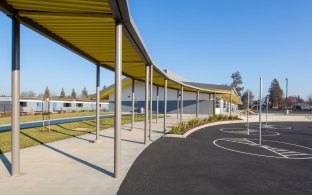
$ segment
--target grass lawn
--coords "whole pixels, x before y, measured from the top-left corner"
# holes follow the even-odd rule
[[[77,136],[88,133],[94,132],[96,125],[95,120],[90,120],[86,121],[76,122],[56,125],[51,125],[51,129],[50,132],[46,131],[43,131],[42,127],[23,129],[20,132],[20,142],[21,148],[23,148],[51,142],[55,141],[69,138]],[[11,131],[4,132],[0,132],[0,154],[7,152],[11,150]],[[108,128],[113,127],[114,123],[114,118],[106,118],[100,120],[100,129],[104,129]],[[131,123],[131,116],[122,116],[122,124],[126,124]],[[141,121],[144,119],[144,115],[137,115],[135,121]],[[77,130],[77,128],[85,128],[82,130]]]
[[[50,115],[51,119],[56,119],[73,117],[86,116],[94,115],[97,114],[93,111],[86,111],[84,112],[73,112],[52,114]],[[21,118],[20,119],[21,123],[33,121],[38,121],[42,120],[42,115],[23,115],[19,117]],[[3,117],[5,118],[0,118],[0,125],[5,124],[10,124],[11,122],[11,117]],[[101,115],[111,114],[109,112],[100,112]]]

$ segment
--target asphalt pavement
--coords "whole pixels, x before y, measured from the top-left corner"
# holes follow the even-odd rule
[[[250,132],[248,136],[245,124],[234,124],[214,126],[203,129],[193,133],[185,139],[164,137],[159,139],[146,148],[136,160],[127,175],[119,189],[118,194],[210,194],[214,195],[243,194],[249,195],[256,194],[276,195],[281,194],[312,194],[312,122],[290,122],[274,123],[272,122],[262,130],[261,148],[259,145],[259,136],[258,125],[255,123],[251,125]]]

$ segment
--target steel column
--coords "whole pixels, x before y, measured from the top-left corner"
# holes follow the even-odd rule
[[[263,145],[261,144],[262,134],[262,125],[261,120],[262,110],[262,106],[261,102],[262,98],[262,79],[260,76],[260,87],[259,102],[259,146]]]
[[[267,125],[268,111],[268,96],[266,96],[266,125]]]
[[[96,138],[94,142],[100,142],[99,136],[100,126],[100,65],[97,65],[96,70]]]
[[[180,93],[179,95],[179,90],[177,90],[177,119],[179,119],[179,97]]]
[[[211,94],[208,94],[208,117],[210,114],[210,109],[212,108],[210,108]]]
[[[147,138],[148,121],[148,111],[149,95],[148,97],[149,91],[149,86],[148,88],[149,82],[149,67],[150,69],[149,65],[146,65],[145,76],[145,111],[144,115],[145,113],[144,126],[144,144],[146,144]]]
[[[156,125],[158,123],[158,119],[159,109],[159,87],[157,84],[156,97]]]
[[[135,129],[134,128],[135,116],[134,108],[135,110],[135,81],[133,77],[132,79],[132,115],[131,130]]]
[[[166,125],[167,111],[167,79],[165,79],[165,83],[164,86],[165,84],[164,89],[164,133],[166,133]]]
[[[247,132],[248,136],[250,132],[249,129],[249,103],[250,99],[249,101],[250,97],[250,93],[248,89],[247,94],[247,102],[248,100],[247,105]]]
[[[232,94],[230,94],[230,108],[229,106],[230,110],[230,116],[232,116]]]
[[[151,65],[150,70],[150,108],[149,112],[150,110],[149,121],[149,139],[151,142],[151,134],[152,122],[153,106],[152,108],[153,104],[153,65]]]
[[[217,114],[216,113],[216,93],[214,93],[213,96],[213,115]]]
[[[117,22],[116,27],[116,32],[115,63],[115,116],[114,137],[114,176],[115,178],[119,177],[120,173],[120,167],[121,161],[120,163],[121,155],[121,109],[122,87],[121,79],[122,67],[122,24]]]
[[[196,117],[199,117],[199,90],[197,90],[196,99]]]
[[[181,104],[180,115],[180,119],[182,122],[183,118],[183,100],[184,102],[183,97],[183,92],[184,94],[183,90],[183,86],[181,86]]]
[[[12,103],[11,124],[12,128],[11,137],[11,148],[12,146],[11,153],[11,172],[12,176],[16,176],[20,174],[20,22],[13,17],[12,22],[12,85]]]

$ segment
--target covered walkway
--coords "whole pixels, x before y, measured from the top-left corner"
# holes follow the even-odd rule
[[[153,85],[163,86],[165,95],[163,132],[167,124],[166,117],[167,103],[167,87],[181,91],[181,108],[183,108],[183,91],[189,91],[197,94],[197,103],[199,92],[212,94],[215,103],[216,94],[227,94],[230,102],[235,101],[240,102],[239,98],[231,92],[227,92],[197,87],[178,81],[164,73],[152,60],[144,43],[139,34],[131,17],[127,0],[52,0],[48,1],[28,0],[2,0],[0,3],[0,10],[12,19],[12,135],[12,153],[11,157],[12,167],[11,174],[16,177],[21,173],[20,170],[21,163],[19,143],[20,123],[19,115],[20,109],[20,72],[22,72],[20,65],[20,53],[24,51],[20,51],[20,23],[88,60],[94,64],[97,68],[95,75],[96,79],[96,95],[97,105],[96,134],[94,138],[94,143],[101,142],[99,131],[100,130],[99,119],[99,104],[100,96],[99,92],[100,80],[100,68],[102,67],[115,71],[115,103],[114,111],[115,115],[114,140],[114,155],[112,155],[114,168],[113,175],[116,178],[120,176],[121,164],[121,109],[122,85],[121,80],[122,75],[129,77],[132,81],[137,80],[145,82],[145,115],[143,141],[147,144],[147,138],[151,139],[152,130],[151,113],[152,103],[150,100],[153,95]],[[180,109],[180,120],[183,120],[183,109]],[[132,99],[134,99],[135,95],[133,90]],[[199,109],[197,104],[197,116]],[[94,155],[93,151],[88,151]]]
[[[9,172],[10,166],[9,158],[11,153],[0,154],[0,190],[1,194],[67,194],[116,194],[122,181],[135,160],[141,153],[152,141],[148,141],[144,146],[143,133],[144,135],[144,122],[135,122],[135,130],[129,131],[131,127],[130,124],[122,126],[121,135],[121,176],[117,178],[113,178],[114,166],[113,168],[114,154],[113,150],[114,144],[114,129],[112,128],[100,131],[100,136],[104,141],[98,144],[90,143],[94,138],[94,134],[89,134],[64,140],[37,146],[26,148],[21,150],[21,176],[17,177],[11,177]],[[163,135],[162,124],[156,124],[153,120],[152,139],[154,141]],[[168,117],[168,124],[167,129],[169,130],[172,124],[178,121],[174,115]],[[184,118],[194,117],[194,115],[189,115]]]

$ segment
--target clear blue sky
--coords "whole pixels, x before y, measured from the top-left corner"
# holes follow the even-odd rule
[[[218,84],[231,84],[231,74],[236,71],[240,71],[243,79],[245,89],[251,89],[257,96],[259,87],[259,77],[263,77],[264,96],[265,95],[273,78],[277,78],[283,90],[285,90],[285,77],[289,78],[289,95],[299,95],[304,98],[312,93],[312,74],[312,0],[271,0],[253,1],[247,0],[243,1],[235,0],[197,0],[192,2],[184,0],[153,0],[145,1],[129,0],[131,13],[137,27],[140,32],[154,62],[160,66],[171,70],[191,81]],[[74,87],[79,94],[85,85],[90,93],[95,91],[95,66],[72,53],[31,31],[23,26],[22,31],[22,49],[21,53],[22,81],[22,91],[33,90],[38,94],[44,91],[45,86],[49,86],[50,90],[57,95],[63,86],[68,95]],[[1,13],[0,18],[0,94],[10,95],[10,85],[11,49],[10,45],[11,37],[11,21]],[[103,69],[101,82],[102,86],[113,83],[113,74],[107,70]]]

